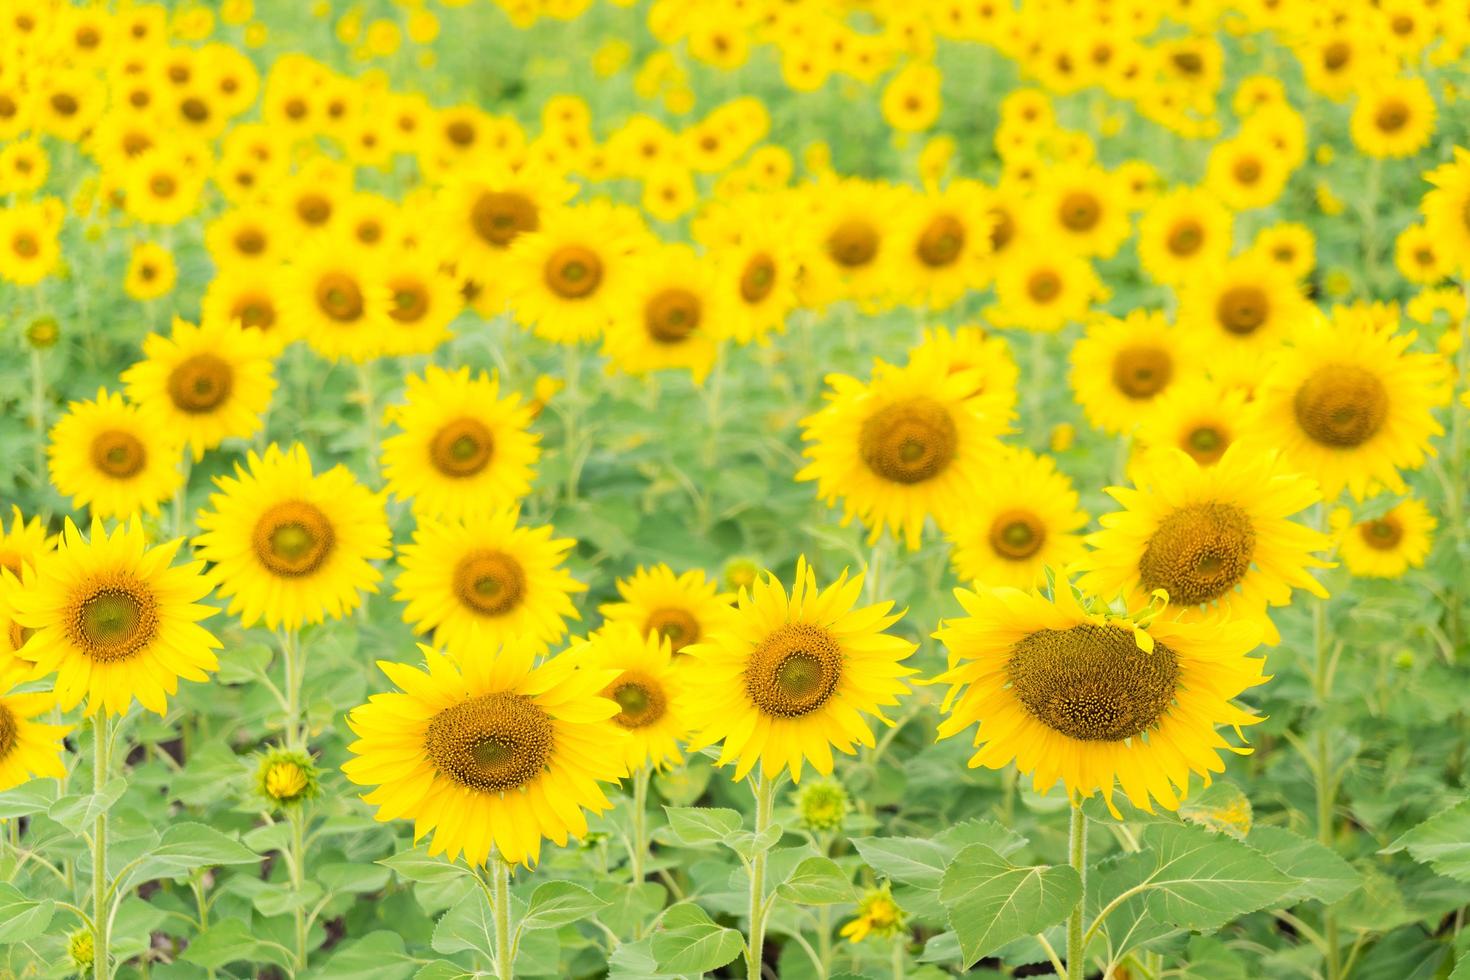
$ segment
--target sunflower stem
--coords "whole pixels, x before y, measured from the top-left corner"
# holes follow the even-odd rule
[[[490,863],[495,940],[496,974],[499,980],[513,980],[514,950],[512,946],[511,920],[509,894],[510,864],[501,857],[497,851],[491,850]]]
[[[647,836],[646,804],[649,781],[649,768],[644,764],[633,775],[633,802],[631,814],[632,826],[632,838],[629,859],[630,881],[635,887],[643,882],[645,874],[644,865],[648,845]]]
[[[1331,849],[1334,841],[1334,816],[1336,804],[1337,775],[1333,770],[1332,744],[1325,718],[1332,687],[1329,599],[1317,597],[1312,606],[1312,629],[1314,653],[1312,682],[1318,717],[1315,741],[1315,762],[1312,768],[1316,784],[1316,819],[1319,842]],[[1323,934],[1325,943],[1324,968],[1327,980],[1339,980],[1341,974],[1339,954],[1339,932],[1335,913],[1329,908],[1323,912]],[[1327,531],[1329,503],[1325,502],[1317,508],[1319,530]]]
[[[767,861],[767,848],[758,845],[750,863],[749,930],[747,946],[747,976],[752,980],[759,980],[762,973],[766,910],[764,898]],[[777,780],[761,774],[752,775],[752,788],[756,803],[754,832],[757,840],[769,829],[772,818]]]
[[[299,635],[297,629],[285,629],[282,633],[282,656],[284,672],[284,691],[286,699],[286,716],[284,724],[284,738],[287,748],[306,749],[306,733],[302,715],[301,698],[304,666],[301,662]]]
[[[295,896],[294,925],[296,963],[298,971],[306,969],[308,960],[308,926],[305,908],[301,900],[305,880],[304,865],[306,855],[304,826],[305,822],[303,806],[287,807],[291,833],[291,855],[290,866],[292,891]]]
[[[906,976],[906,951],[908,935],[905,931],[901,930],[894,938],[891,955],[891,974],[894,980],[903,980]]]
[[[111,980],[109,936],[110,910],[108,906],[107,849],[109,826],[108,808],[102,808],[95,819],[92,843],[93,871],[92,887],[93,893],[92,921],[94,950],[93,973],[96,980]],[[93,796],[100,798],[104,792],[111,769],[110,755],[112,731],[110,717],[104,708],[98,707],[93,718],[94,744]]]
[[[1067,980],[1085,980],[1084,931],[1083,915],[1086,884],[1086,817],[1079,803],[1074,802],[1071,810],[1069,832],[1069,861],[1082,883],[1082,893],[1068,917],[1066,956]]]
[[[374,384],[370,362],[358,362],[357,367],[360,395],[363,411],[367,452],[366,472],[371,476],[376,476],[379,459],[379,436]]]
[[[31,419],[35,434],[34,449],[35,486],[39,490],[47,486],[48,478],[46,462],[46,390],[41,349],[33,348],[30,354],[31,398]]]

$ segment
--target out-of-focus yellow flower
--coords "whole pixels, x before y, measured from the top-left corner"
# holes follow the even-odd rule
[[[675,115],[683,115],[692,111],[696,103],[694,92],[689,87],[682,85],[671,89],[664,93],[662,101],[666,110]]]
[[[331,15],[331,4],[330,0],[314,0],[310,8],[310,12],[313,17],[317,19],[324,19]]]
[[[888,886],[881,889],[870,890],[859,903],[855,918],[841,928],[841,934],[854,943],[859,943],[871,934],[886,938],[896,935],[903,926],[904,913],[893,899]]]
[[[254,5],[253,0],[223,0],[220,9],[220,19],[227,25],[239,25],[248,22],[254,14]]]
[[[417,10],[409,17],[407,27],[408,36],[416,44],[431,44],[440,34],[440,23],[438,19],[432,12],[425,10]]]
[[[360,8],[354,8],[341,16],[338,20],[335,27],[335,36],[340,43],[347,45],[355,44],[362,37],[363,23],[362,12]]]
[[[264,46],[269,38],[269,31],[265,24],[257,21],[247,25],[243,35],[244,44],[252,49]]]
[[[1344,270],[1334,269],[1327,272],[1323,280],[1324,290],[1333,297],[1342,297],[1348,295],[1352,289],[1352,279]]]
[[[365,42],[368,52],[375,57],[389,57],[398,51],[402,43],[402,32],[396,22],[380,17],[371,22],[367,30]]]
[[[1067,451],[1075,443],[1076,429],[1072,423],[1062,422],[1053,426],[1049,438],[1049,448],[1052,453],[1059,453]]]
[[[555,396],[565,386],[561,379],[545,374],[538,376],[534,384],[530,401],[530,406],[533,418],[540,415],[545,408]]]
[[[606,78],[616,74],[628,64],[632,56],[632,48],[629,43],[619,38],[609,38],[600,45],[593,54],[592,63],[595,74],[599,77]]]
[[[1345,209],[1345,204],[1333,191],[1327,183],[1319,181],[1315,188],[1316,199],[1320,210],[1328,216],[1336,216],[1342,214]]]
[[[918,169],[922,180],[926,183],[933,184],[938,182],[944,174],[956,152],[956,143],[953,137],[947,134],[942,134],[930,138],[925,144],[918,157]]]
[[[1317,146],[1314,156],[1316,163],[1321,166],[1326,166],[1331,164],[1335,158],[1335,151],[1331,145],[1324,143]]]
[[[206,39],[213,33],[215,25],[215,15],[210,9],[200,6],[183,8],[175,14],[171,25],[174,36],[184,41],[198,41]]]

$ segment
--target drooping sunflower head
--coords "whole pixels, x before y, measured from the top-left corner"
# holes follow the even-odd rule
[[[199,513],[196,520],[203,532],[194,540],[200,556],[213,564],[210,574],[222,596],[231,597],[230,613],[238,613],[246,626],[263,619],[272,630],[279,625],[289,629],[341,616],[357,607],[364,591],[374,591],[382,575],[371,562],[388,557],[390,536],[381,495],[365,489],[341,466],[315,476],[305,449],[298,444],[284,451],[272,443],[262,457],[250,452],[246,467],[237,466],[235,475],[215,478],[220,491],[210,497],[210,508]]]
[[[732,596],[719,590],[719,584],[697,568],[676,574],[666,563],[645,568],[640,565],[630,577],[616,581],[621,601],[602,605],[599,610],[608,624],[630,624],[648,635],[667,641],[674,655],[723,627],[730,621]]]
[[[173,567],[171,563],[182,539],[148,549],[141,526],[134,521],[107,534],[95,517],[89,537],[68,520],[60,548],[40,558],[26,575],[24,588],[12,591],[9,600],[15,625],[32,632],[18,655],[34,663],[37,674],[56,673],[55,699],[66,710],[85,699],[88,715],[105,708],[112,715],[124,714],[134,699],[162,716],[180,678],[203,682],[218,666],[214,652],[221,642],[197,624],[216,610],[199,602],[210,592],[201,561]]]
[[[738,611],[729,626],[685,650],[695,661],[688,669],[691,719],[696,732],[691,749],[723,742],[720,765],[736,762],[735,779],[742,779],[758,761],[766,779],[786,770],[799,782],[805,759],[824,775],[832,772],[832,748],[851,754],[857,744],[872,746],[871,731],[861,717],[895,703],[908,689],[902,678],[913,671],[900,665],[915,649],[914,643],[883,633],[902,616],[889,614],[890,602],[854,609],[861,592],[862,575],[849,579],[845,574],[825,589],[818,590],[813,570],[800,558],[790,594],[773,575],[740,594]]]
[[[138,512],[157,513],[158,503],[174,494],[183,478],[177,464],[180,449],[176,434],[151,422],[139,407],[126,402],[122,395],[100,390],[95,400],[70,403],[67,413],[51,428],[48,452],[51,479],[61,493],[72,496],[73,507],[88,507],[94,517],[127,518]]]
[[[1144,630],[1137,619],[1088,610],[1068,583],[1060,582],[1055,602],[1035,592],[1000,589],[978,592],[956,591],[966,615],[949,621],[934,635],[949,649],[952,667],[937,679],[949,684],[939,736],[948,738],[977,724],[971,767],[1002,768],[1012,762],[1043,792],[1060,782],[1073,800],[1101,792],[1115,815],[1111,794],[1118,785],[1135,807],[1150,811],[1153,802],[1174,810],[1188,789],[1191,773],[1206,779],[1224,767],[1218,750],[1229,747],[1217,736],[1216,725],[1239,727],[1261,720],[1231,703],[1241,692],[1264,681],[1262,660],[1247,656],[1260,643],[1261,624],[1245,620],[1209,625],[1187,623],[1167,615],[1154,616]]]
[[[376,695],[349,715],[348,723],[357,737],[343,770],[352,782],[378,787],[362,797],[378,808],[377,820],[413,818],[416,838],[433,834],[429,852],[481,866],[495,853],[508,862],[532,865],[539,860],[543,838],[561,845],[588,832],[585,811],[601,812],[611,806],[597,782],[616,780],[626,773],[621,743],[626,730],[611,721],[624,709],[601,692],[616,680],[618,670],[578,666],[579,657],[562,655],[534,667],[530,649],[514,645],[471,661],[455,661],[424,646],[425,668],[384,661],[378,665],[403,691]]]
[[[1309,569],[1325,565],[1314,553],[1330,550],[1327,538],[1290,518],[1321,499],[1315,482],[1286,468],[1278,452],[1249,440],[1232,444],[1212,467],[1204,468],[1183,450],[1159,450],[1145,455],[1134,467],[1135,488],[1109,488],[1124,509],[1101,518],[1103,529],[1086,537],[1092,549],[1072,566],[1085,572],[1079,584],[1093,596],[1124,596],[1131,605],[1142,605],[1155,590],[1163,590],[1180,615],[1225,615],[1264,618],[1266,606],[1289,603],[1293,587],[1326,594]]]
[[[879,363],[869,384],[844,375],[829,375],[829,405],[803,422],[810,464],[797,474],[797,480],[818,480],[818,494],[830,503],[844,496],[847,521],[856,516],[869,526],[872,541],[888,529],[903,535],[910,548],[917,548],[926,516],[942,520],[965,507],[986,458],[999,447],[994,437],[1006,429],[1006,419],[982,414],[980,405],[969,398],[981,382],[974,371],[947,372],[924,360],[899,368]]]

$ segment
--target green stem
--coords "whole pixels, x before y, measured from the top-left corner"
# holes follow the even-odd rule
[[[366,442],[368,454],[368,473],[374,475],[378,472],[379,458],[379,430],[371,362],[361,362],[356,365],[363,408]]]
[[[46,487],[48,480],[46,461],[47,434],[46,429],[46,393],[42,354],[40,349],[34,348],[30,352],[31,396],[31,419],[35,434],[34,449],[35,485],[38,489]]]
[[[295,941],[295,956],[298,971],[306,969],[308,961],[308,937],[309,927],[304,906],[301,899],[305,881],[304,867],[306,858],[305,835],[304,831],[305,819],[302,805],[295,805],[288,808],[288,818],[291,828],[291,858],[290,865],[292,890],[295,897],[293,920]]]
[[[1069,830],[1069,858],[1071,867],[1076,871],[1083,884],[1082,893],[1068,918],[1066,956],[1067,980],[1085,980],[1085,946],[1083,921],[1086,877],[1086,818],[1079,803],[1072,806]]]
[[[509,893],[510,865],[496,852],[492,851],[490,862],[495,941],[496,974],[499,980],[513,980],[514,951],[512,941]]]
[[[581,401],[580,380],[583,352],[577,344],[569,344],[565,346],[564,363],[564,375],[565,387],[561,397],[563,405],[563,440],[567,466],[565,490],[566,503],[571,504],[577,500],[580,473],[579,454]]]
[[[758,980],[762,975],[763,953],[766,921],[765,884],[767,861],[767,848],[758,847],[750,864],[749,915],[749,932],[747,946],[747,974],[750,980]],[[760,774],[751,776],[756,805],[754,833],[758,839],[771,825],[777,779]]]
[[[1337,781],[1332,758],[1332,744],[1325,717],[1331,694],[1331,644],[1328,598],[1314,600],[1312,612],[1312,627],[1314,654],[1313,671],[1313,691],[1318,715],[1313,772],[1316,783],[1316,819],[1319,841],[1329,848],[1333,847]],[[1329,908],[1323,912],[1323,933],[1325,941],[1325,973],[1328,980],[1339,980],[1341,973],[1338,924],[1335,913]],[[1319,526],[1326,526],[1328,503],[1319,506]]]
[[[644,881],[645,874],[644,867],[648,844],[647,834],[646,804],[649,781],[649,768],[644,764],[633,775],[633,799],[631,815],[632,827],[632,838],[629,858],[630,882],[636,886]]]
[[[904,980],[906,973],[906,960],[907,934],[905,930],[901,930],[894,938],[891,955],[891,974],[894,980]]]
[[[292,627],[282,631],[282,656],[284,672],[284,692],[286,700],[286,716],[284,724],[284,739],[287,747],[304,749],[307,741],[301,701],[304,670],[300,649],[299,632]]]
[[[109,825],[109,811],[104,807],[95,819],[92,843],[93,871],[93,903],[92,918],[94,949],[93,973],[96,980],[111,980],[109,932],[110,912],[108,907],[107,852]],[[94,744],[94,770],[93,791],[96,796],[103,794],[111,769],[110,755],[112,732],[111,720],[105,709],[99,707],[93,718]]]

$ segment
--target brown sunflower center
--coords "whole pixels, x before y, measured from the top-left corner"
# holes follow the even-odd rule
[[[645,632],[658,634],[669,641],[671,650],[677,653],[685,647],[698,641],[701,635],[701,630],[697,619],[686,609],[671,607],[665,607],[654,610],[648,617],[644,625]]]
[[[199,353],[181,362],[170,372],[166,388],[175,407],[188,414],[205,414],[213,411],[226,401],[232,392],[234,378],[232,367],[225,359],[210,353]]]
[[[990,212],[994,220],[990,235],[992,251],[998,253],[1004,250],[1015,237],[1016,229],[1015,219],[1007,209],[994,209]]]
[[[439,711],[428,724],[424,745],[427,756],[439,773],[468,788],[493,793],[511,791],[529,783],[545,770],[553,749],[554,726],[548,715],[527,696],[506,692],[478,696]]]
[[[1266,323],[1270,310],[1269,298],[1261,288],[1248,285],[1237,285],[1225,290],[1218,299],[1215,312],[1217,321],[1227,332],[1239,336],[1249,336]]]
[[[760,251],[749,258],[742,272],[739,283],[740,295],[745,302],[752,304],[759,304],[769,296],[775,286],[777,270],[774,261],[769,254]]]
[[[1250,568],[1257,535],[1248,515],[1236,505],[1215,501],[1187,504],[1177,509],[1163,519],[1148,540],[1139,563],[1141,585],[1147,591],[1166,589],[1172,603],[1179,606],[1200,605],[1226,595],[1244,578]]]
[[[953,264],[964,248],[967,234],[965,226],[955,215],[941,214],[933,217],[922,231],[917,241],[915,251],[920,261],[929,268],[941,268]]]
[[[12,248],[15,253],[24,258],[31,258],[37,255],[41,249],[37,238],[28,232],[23,231],[17,233],[12,240]]]
[[[1102,213],[1101,204],[1095,195],[1081,191],[1074,191],[1065,195],[1058,206],[1058,218],[1062,225],[1070,231],[1080,233],[1091,231],[1098,224]]]
[[[395,322],[403,324],[415,324],[429,312],[430,300],[428,290],[421,280],[404,277],[390,280],[389,284],[392,300],[389,309],[389,315]]]
[[[905,484],[916,484],[937,476],[949,466],[957,452],[958,434],[953,417],[947,408],[932,399],[922,396],[897,402],[877,411],[863,422],[859,436],[859,454],[870,470],[883,479]]]
[[[831,698],[842,675],[843,653],[835,638],[825,629],[808,623],[788,623],[771,632],[752,653],[745,672],[746,691],[755,705],[768,715],[786,718],[798,718],[817,710]]]
[[[1345,449],[1360,446],[1378,433],[1387,418],[1389,403],[1387,390],[1381,380],[1369,370],[1353,365],[1327,365],[1314,372],[1296,391],[1292,405],[1298,425],[1314,441],[1325,446]]]
[[[274,305],[268,295],[247,295],[240,298],[231,310],[231,317],[239,319],[243,327],[258,329],[264,331],[271,329],[275,325],[276,317]]]
[[[591,249],[580,245],[566,245],[555,250],[546,261],[543,272],[546,285],[555,294],[567,299],[583,299],[595,291],[600,284],[603,276],[603,264],[598,254]]]
[[[93,662],[112,663],[128,659],[143,650],[157,635],[158,622],[156,597],[146,584],[129,577],[119,577],[85,588],[73,602],[67,622],[68,639]]]
[[[507,246],[519,235],[525,232],[535,232],[539,227],[539,213],[534,203],[523,194],[512,192],[484,192],[472,204],[470,219],[473,229],[480,239],[493,247],[502,248]]]
[[[872,262],[878,253],[880,238],[878,231],[870,221],[860,218],[851,218],[838,224],[828,235],[826,243],[828,254],[835,263],[849,269],[859,268]]]
[[[94,466],[106,476],[116,479],[128,479],[140,473],[147,463],[147,451],[142,441],[132,433],[121,430],[107,430],[97,435],[93,440],[91,448],[91,459]]]
[[[1410,120],[1410,112],[1407,104],[1400,100],[1390,99],[1384,101],[1378,108],[1374,117],[1374,122],[1378,129],[1386,133],[1395,133],[1404,128]]]
[[[1056,732],[1081,741],[1123,741],[1137,736],[1155,726],[1174,700],[1180,671],[1175,651],[1156,641],[1152,653],[1139,649],[1132,631],[1117,625],[1082,624],[1063,630],[1042,630],[1029,634],[1013,646],[1006,668],[1012,691],[1030,715]]]
[[[1046,527],[1033,512],[1023,509],[1011,509],[998,514],[991,524],[989,539],[992,549],[1004,558],[1019,561],[1035,555],[1042,547],[1046,539]]]
[[[270,572],[278,576],[293,578],[309,575],[319,569],[326,561],[335,545],[335,530],[327,515],[317,505],[301,500],[281,501],[267,509],[258,520],[252,534],[252,545],[258,561]]]
[[[1062,291],[1062,280],[1054,271],[1047,269],[1036,270],[1028,279],[1026,286],[1028,296],[1034,302],[1043,304],[1048,303],[1056,299]]]
[[[308,193],[299,198],[296,203],[296,214],[304,224],[314,227],[324,225],[330,220],[333,210],[331,201],[324,195],[313,193]]]
[[[1166,246],[1169,252],[1178,258],[1187,258],[1197,253],[1204,244],[1205,234],[1202,225],[1193,219],[1183,219],[1173,226],[1166,237]]]
[[[1189,430],[1182,441],[1181,447],[1198,462],[1204,465],[1213,464],[1222,456],[1229,443],[1228,436],[1218,428],[1209,424],[1200,424]]]
[[[363,314],[365,306],[363,294],[357,281],[346,273],[333,272],[323,275],[318,281],[315,292],[318,306],[322,313],[332,320],[341,323],[350,323],[360,318]]]
[[[1153,398],[1167,386],[1172,376],[1172,359],[1168,351],[1161,348],[1141,345],[1124,348],[1114,357],[1112,377],[1114,386],[1130,399],[1141,400]]]
[[[1397,547],[1404,537],[1404,527],[1394,515],[1386,515],[1380,518],[1364,522],[1358,525],[1358,531],[1364,543],[1375,550],[1390,551]]]
[[[1351,58],[1351,48],[1346,42],[1336,41],[1327,45],[1322,52],[1322,65],[1330,71],[1336,72],[1346,66]]]
[[[617,703],[621,710],[612,720],[621,727],[631,730],[647,727],[657,722],[667,713],[667,701],[661,686],[654,680],[640,673],[628,672],[604,692],[604,696],[609,697]]]
[[[662,344],[676,344],[685,340],[698,328],[701,318],[701,304],[698,296],[688,290],[680,288],[667,288],[659,291],[647,301],[644,312],[645,328],[651,339]]]
[[[469,553],[458,562],[453,574],[453,591],[462,604],[474,612],[487,616],[504,615],[519,605],[526,593],[526,579],[524,569],[516,559],[502,552],[491,550],[482,550]]]
[[[450,422],[438,430],[430,441],[429,454],[431,463],[444,475],[461,478],[478,474],[488,465],[493,455],[495,443],[492,431],[477,419],[465,417]]]
[[[1253,157],[1241,157],[1235,161],[1232,171],[1234,177],[1240,184],[1252,185],[1259,181],[1262,175],[1263,168],[1259,160]]]
[[[4,704],[0,702],[0,761],[4,761],[15,747],[18,737],[18,721],[13,712]]]

